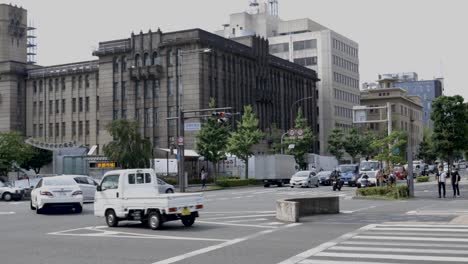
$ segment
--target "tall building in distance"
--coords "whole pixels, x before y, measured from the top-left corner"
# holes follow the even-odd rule
[[[230,14],[229,23],[223,25],[225,29],[215,32],[219,35],[233,39],[248,35],[258,35],[268,39],[270,47],[270,53],[281,58],[312,69],[316,71],[320,80],[317,85],[318,91],[318,123],[315,129],[319,137],[318,147],[320,154],[328,154],[327,140],[330,133],[335,127],[347,131],[353,127],[352,118],[352,106],[360,104],[359,77],[359,48],[357,43],[330,29],[307,18],[284,21],[278,17],[278,0],[272,0],[259,3],[258,1],[252,0],[248,12]]]
[[[379,83],[363,83],[363,90],[383,88],[401,88],[407,91],[407,94],[411,96],[418,96],[421,98],[421,102],[423,106],[423,118],[422,118],[424,126],[432,130],[433,128],[433,123],[430,117],[432,109],[432,103],[434,99],[443,95],[443,78],[438,78],[431,80],[419,80],[417,73],[414,72],[402,73],[382,74],[378,75]]]

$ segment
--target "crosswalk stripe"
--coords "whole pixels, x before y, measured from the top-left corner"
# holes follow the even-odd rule
[[[371,232],[365,233],[365,235],[391,235],[398,236],[396,235],[407,236],[423,236],[427,237],[431,236],[438,237],[467,237],[468,239],[468,234],[464,233],[455,234],[453,233],[446,233],[448,234],[440,233],[433,233],[409,232],[387,232],[373,231]]]
[[[453,238],[433,237],[411,237],[391,236],[372,236],[362,235],[358,235],[352,238],[354,239],[358,239],[379,240],[398,240],[419,241],[429,241],[448,242],[468,242],[468,239],[460,238]]]
[[[389,242],[379,242],[378,245],[383,246],[395,246],[422,247],[435,248],[433,247],[442,248],[468,248],[468,244],[458,244],[446,243],[442,244],[438,243],[414,243],[394,242],[395,243]],[[357,241],[352,240],[348,241],[345,241],[340,244],[349,245],[362,245],[375,246],[375,241]]]
[[[439,225],[419,224],[397,224],[399,225],[393,224],[379,224],[375,229],[377,229],[387,227],[398,227],[403,228],[401,227],[414,228],[418,227],[433,228],[453,228],[468,229],[468,225],[452,225],[444,224]]]
[[[452,254],[467,255],[468,251],[464,250],[453,250],[441,249],[437,248],[437,250],[431,249],[426,249],[404,248],[399,248],[373,247],[371,248],[372,252],[377,251],[403,253],[429,253],[448,254]],[[331,250],[353,251],[369,251],[369,247],[359,247],[339,246],[335,246],[328,249]]]
[[[317,260],[307,259],[297,263],[302,264],[340,264],[351,263],[348,261],[340,261],[322,260]],[[378,262],[367,262],[352,261],[353,264],[394,264],[396,263]],[[408,263],[404,263],[400,262],[397,264],[406,264]]]
[[[462,229],[458,228],[454,229],[448,228],[399,228],[401,227],[395,228],[389,228],[385,227],[383,228],[376,228],[373,230],[392,231],[421,231],[440,232],[467,232],[468,234],[468,229]]]
[[[413,255],[399,255],[393,254],[395,255],[382,254],[350,253],[325,252],[324,252],[320,252],[314,256],[326,257],[343,258],[376,259],[402,260],[423,261],[428,261],[451,262],[457,262],[468,263],[468,257],[451,257],[447,256]]]

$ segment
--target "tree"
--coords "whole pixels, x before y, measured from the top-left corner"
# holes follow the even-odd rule
[[[436,160],[437,159],[437,155],[434,151],[434,149],[431,137],[430,131],[428,128],[424,128],[423,136],[423,140],[421,142],[419,146],[418,158],[424,160],[425,163],[429,164]]]
[[[351,156],[353,164],[355,162],[357,162],[355,160],[358,155],[362,153],[365,147],[363,143],[363,138],[358,132],[356,128],[353,128],[348,135],[346,135],[343,145],[344,150]]]
[[[331,154],[336,157],[337,161],[340,162],[340,161],[344,155],[344,143],[343,139],[344,135],[342,131],[339,129],[335,128],[329,136],[328,141],[328,149]]]
[[[12,170],[14,163],[19,164],[23,163],[32,157],[32,147],[28,145],[23,142],[23,137],[19,133],[15,132],[0,132],[0,175],[6,176],[8,172]]]
[[[27,170],[33,169],[37,175],[38,174],[39,174],[42,167],[52,162],[53,155],[52,151],[36,148],[32,148],[32,157],[28,160],[22,163],[21,163],[20,167]]]
[[[292,139],[287,139],[285,145],[294,144],[294,148],[287,151],[287,155],[288,154],[294,155],[295,161],[299,165],[301,169],[306,169],[307,163],[305,155],[310,152],[311,147],[315,140],[314,134],[310,128],[307,123],[307,119],[303,115],[302,109],[299,107],[297,116],[295,120],[295,124],[294,129],[302,129],[303,133],[302,139],[297,137],[297,136]]]
[[[228,129],[224,124],[217,121],[217,118],[213,117],[209,117],[205,123],[202,126],[201,130],[196,134],[197,142],[197,149],[198,153],[206,159],[214,164],[215,172],[215,179],[217,178],[218,170],[218,162],[226,158],[225,151],[227,143],[227,139]],[[210,98],[209,107],[211,108],[215,108],[215,102],[213,98]]]
[[[263,135],[263,134],[258,128],[258,124],[259,122],[255,115],[251,106],[247,105],[248,106],[244,106],[244,113],[242,117],[242,120],[238,122],[238,127],[236,131],[231,132],[229,138],[228,137],[227,150],[228,152],[235,155],[245,163],[245,173],[247,179],[248,177],[248,160],[253,154],[251,149],[253,145],[258,144]]]
[[[362,146],[363,146],[361,154],[364,157],[366,157],[366,159],[371,158],[378,154],[378,149],[375,148],[372,144],[376,139],[377,141],[377,137],[375,133],[371,131],[366,131],[368,132],[365,132],[361,139]]]
[[[454,153],[458,151],[466,151],[468,148],[468,105],[464,101],[464,97],[457,95],[455,96],[442,96],[435,99],[432,104],[432,108],[431,119],[434,123],[434,128],[432,138],[435,153],[440,157],[448,160],[450,169],[453,159]]]
[[[398,163],[402,164],[406,162],[405,156],[406,152],[407,142],[407,136],[406,132],[402,131],[393,131],[390,135],[386,137],[381,139],[376,139],[372,144],[371,142],[371,147],[379,150],[379,154],[375,156],[375,160],[376,159],[382,162],[386,162],[388,170],[390,171],[393,169],[393,165]]]
[[[121,119],[120,120],[116,120],[108,124],[106,128],[114,140],[104,146],[104,154],[109,158],[117,162],[123,169],[138,168],[145,168],[149,167],[149,163],[151,156],[151,144],[149,140],[142,137],[138,130],[138,122]]]

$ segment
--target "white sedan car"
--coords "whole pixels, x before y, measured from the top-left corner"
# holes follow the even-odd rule
[[[86,202],[94,202],[95,192],[96,192],[96,188],[98,184],[94,179],[88,176],[84,175],[62,175],[65,177],[69,177],[73,179],[78,185],[83,193],[83,201]]]
[[[41,179],[31,193],[31,205],[30,203],[31,210],[35,210],[39,215],[45,208],[71,208],[77,213],[81,213],[83,204],[83,193],[77,183],[71,177],[61,176],[56,176],[52,177],[48,177]]]

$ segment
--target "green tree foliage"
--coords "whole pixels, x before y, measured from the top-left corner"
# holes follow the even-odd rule
[[[375,160],[376,159],[380,161],[384,161],[388,164],[387,168],[392,171],[393,167],[393,164],[401,163],[402,164],[406,162],[405,156],[407,144],[407,136],[406,132],[402,131],[393,131],[390,135],[386,137],[381,139],[377,139],[373,142],[371,147],[379,150],[379,154],[375,156]]]
[[[363,153],[365,147],[363,137],[358,132],[356,128],[353,128],[345,137],[343,144],[343,147],[346,152],[347,153],[351,156],[353,164],[355,161],[356,163],[356,158],[359,154]]]
[[[263,135],[263,134],[258,128],[258,124],[259,122],[254,113],[252,108],[249,104],[248,106],[244,106],[244,113],[241,120],[238,124],[237,130],[230,133],[228,140],[227,147],[227,151],[232,154],[235,155],[245,163],[245,173],[247,179],[248,177],[248,160],[253,154],[251,149],[253,145],[258,144]]]
[[[119,119],[121,120],[116,120],[110,123],[106,127],[109,133],[114,139],[104,147],[104,154],[110,159],[117,162],[123,169],[140,168],[148,168],[150,159],[152,155],[151,148],[151,144],[149,140],[145,138],[143,138],[139,132],[138,123],[134,121]]]
[[[213,117],[209,117],[205,123],[202,126],[201,130],[196,134],[197,142],[197,149],[198,153],[206,159],[214,164],[215,172],[215,179],[217,178],[218,170],[218,162],[226,158],[225,152],[227,141],[228,129],[225,125],[217,121],[217,118]],[[210,98],[209,108],[215,108],[215,102],[213,98]]]
[[[378,139],[375,133],[371,131],[368,131],[364,133],[361,138],[361,142],[363,147],[362,150],[361,155],[366,158],[372,158],[376,155],[378,154],[378,149],[377,149],[371,144]]]
[[[431,119],[434,123],[434,128],[432,138],[435,153],[440,157],[444,159],[447,159],[450,165],[452,164],[454,153],[458,151],[466,151],[468,148],[468,105],[464,101],[464,97],[457,95],[455,96],[442,96],[435,99],[432,104],[432,108]]]
[[[306,169],[307,165],[306,154],[310,152],[312,145],[315,141],[315,137],[312,129],[308,126],[307,119],[303,115],[302,109],[299,107],[297,116],[295,120],[295,124],[294,129],[303,129],[303,135],[302,139],[297,137],[297,136],[292,139],[290,138],[284,141],[287,143],[284,145],[294,144],[294,149],[288,149],[286,153],[294,156],[296,162],[300,167],[302,169]]]
[[[52,151],[36,148],[31,148],[32,154],[31,158],[27,160],[20,165],[20,167],[24,169],[29,170],[31,169],[35,171],[36,174],[39,174],[42,167],[52,162],[53,156],[53,155]]]
[[[335,128],[329,136],[328,141],[328,149],[331,154],[337,158],[335,159],[337,159],[339,163],[340,161],[344,155],[344,135],[342,131],[342,130]]]
[[[430,164],[434,162],[437,158],[437,156],[435,152],[434,153],[434,148],[429,128],[425,128],[423,134],[423,139],[420,144],[419,147],[418,158],[424,160],[425,163]]]
[[[0,132],[0,175],[7,175],[8,172],[12,170],[14,163],[21,164],[30,159],[32,155],[32,147],[28,145],[23,142],[23,137],[19,133],[15,132]]]

